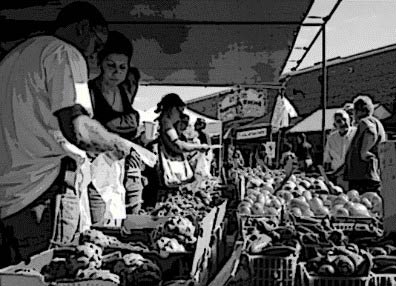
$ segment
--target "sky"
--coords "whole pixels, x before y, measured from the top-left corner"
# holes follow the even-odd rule
[[[326,28],[326,58],[331,59],[337,57],[343,57],[389,45],[396,44],[396,0],[343,0],[331,19],[329,21]],[[164,94],[171,92],[179,93],[184,101],[228,89],[229,88],[219,88],[187,87],[140,86],[134,107],[140,110],[146,110],[156,105]],[[320,36],[316,42],[308,53],[298,70],[322,61],[322,41]],[[326,16],[335,4],[337,0],[315,0],[314,4],[309,12],[308,16]],[[295,47],[307,47],[310,43],[319,28],[313,27],[314,28],[302,27],[296,39]],[[298,60],[302,57],[304,50],[294,49],[291,54],[283,72],[286,73],[297,64],[292,60]],[[308,19],[304,22],[311,22],[319,23],[321,20]]]

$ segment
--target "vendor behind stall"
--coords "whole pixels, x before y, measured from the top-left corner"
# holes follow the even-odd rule
[[[2,109],[0,116],[0,194],[1,241],[1,266],[16,263],[48,248],[52,239],[62,243],[70,243],[78,227],[78,201],[73,184],[67,184],[66,169],[76,167],[71,159],[67,165],[63,159],[69,155],[57,141],[54,134],[60,132],[71,143],[84,150],[96,153],[111,152],[114,157],[121,158],[130,154],[133,144],[113,133],[108,132],[100,123],[90,118],[88,111],[90,107],[87,67],[83,54],[87,56],[94,54],[107,40],[107,25],[101,13],[92,5],[84,2],[73,2],[61,10],[54,25],[55,29],[54,36],[38,36],[28,39],[14,48],[0,63],[0,105]],[[33,212],[37,208],[45,208],[42,218],[39,223]],[[60,205],[57,216],[62,218],[57,225],[58,231],[54,228],[56,202]]]
[[[371,99],[368,95],[359,95],[353,100],[355,119],[357,126],[356,134],[353,138],[346,156],[345,165],[344,177],[349,183],[349,188],[357,190],[360,194],[367,192],[375,192],[379,193],[381,188],[381,181],[379,171],[379,161],[378,150],[380,143],[386,140],[386,136],[383,125],[378,119],[373,116],[374,110],[374,105]]]
[[[335,183],[345,189],[348,189],[348,185],[346,181],[343,180],[343,168],[345,160],[345,156],[347,151],[354,136],[357,128],[351,125],[349,114],[344,110],[337,110],[334,115],[334,125],[336,130],[331,133],[328,137],[326,143],[324,155],[324,159],[325,169],[331,171],[335,178]]]

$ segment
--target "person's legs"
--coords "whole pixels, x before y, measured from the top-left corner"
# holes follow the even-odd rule
[[[62,164],[60,175],[46,192],[31,204],[15,214],[0,221],[0,250],[1,256],[0,263],[1,267],[18,263],[23,260],[26,260],[32,256],[48,249],[53,240],[57,243],[69,243],[73,240],[78,229],[79,217],[79,200],[77,195],[65,183],[65,164]]]

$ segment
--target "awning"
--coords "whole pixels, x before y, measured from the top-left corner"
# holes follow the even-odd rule
[[[88,0],[100,9],[110,24],[110,28],[124,33],[132,40],[135,50],[132,63],[142,70],[142,81],[155,84],[221,85],[244,84],[257,84],[277,82],[288,57],[296,36],[313,0],[275,0],[269,1],[247,0],[170,0],[166,1],[128,0]],[[40,0],[28,1],[2,0],[0,4],[0,20],[0,37],[1,41],[20,39],[33,32],[43,31],[52,26],[50,22],[54,20],[60,8],[71,0]],[[89,69],[93,72],[98,70],[92,64]]]
[[[322,111],[321,109],[314,112],[298,123],[288,131],[291,133],[304,132],[313,132],[322,131]],[[330,130],[334,128],[334,115],[336,111],[343,108],[339,107],[341,108],[336,108],[326,109],[326,113],[325,118],[326,118],[325,127],[326,130]],[[383,105],[379,104],[375,104],[374,116],[381,120],[385,119],[391,116],[391,114]]]

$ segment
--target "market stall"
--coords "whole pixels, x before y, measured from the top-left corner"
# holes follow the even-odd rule
[[[206,285],[221,268],[220,261],[224,261],[224,243],[228,241],[227,220],[238,210],[238,232],[245,238],[251,234],[243,233],[245,222],[239,216],[245,214],[241,206],[234,206],[246,198],[243,194],[229,206],[226,199],[232,187],[222,185],[216,178],[195,176],[194,181],[178,186],[161,198],[153,208],[145,210],[135,216],[128,216],[117,226],[96,225],[77,235],[73,243],[66,245],[56,245],[50,250],[34,256],[28,261],[0,270],[0,284],[8,286],[15,285],[163,285],[182,284]],[[112,29],[125,33],[132,40],[135,51],[132,64],[142,70],[142,80],[155,84],[226,85],[244,84],[259,85],[277,82],[282,66],[290,52],[291,46],[313,1],[249,1],[241,5],[240,1],[219,2],[209,1],[173,1],[160,4],[143,1],[117,1],[117,6],[111,1],[92,1],[104,14]],[[38,32],[46,31],[61,6],[69,1],[62,1],[44,1],[26,2],[17,10],[12,1],[3,1],[1,15],[3,26],[9,25],[15,28],[13,33],[4,30],[1,48],[7,50],[21,39]],[[254,264],[262,282],[294,281],[299,250],[295,235],[283,236],[287,229],[279,229],[273,233],[276,243],[290,242],[289,248],[270,249],[271,260],[254,259]],[[260,216],[270,216],[272,223],[279,224],[283,221],[282,211],[286,205],[272,193],[267,211],[262,213],[262,201],[250,211]],[[252,183],[249,177],[250,171],[233,170],[239,175],[245,176],[247,194],[253,185],[259,188],[263,187],[261,182]],[[207,118],[209,134],[222,134],[221,122]],[[265,182],[264,190],[271,193],[276,185],[275,181],[283,177],[282,170],[267,174],[274,177],[275,182]],[[94,77],[98,69],[94,57],[89,59],[89,69]],[[286,266],[276,265],[280,261],[273,256],[286,256]],[[203,116],[186,110],[192,121]],[[142,121],[153,121],[152,113],[142,115]],[[254,256],[267,245],[264,240],[264,246],[256,245]],[[244,250],[249,249],[246,239],[242,239]],[[230,106],[222,106],[227,117]],[[234,99],[236,112],[239,105],[238,99]]]

